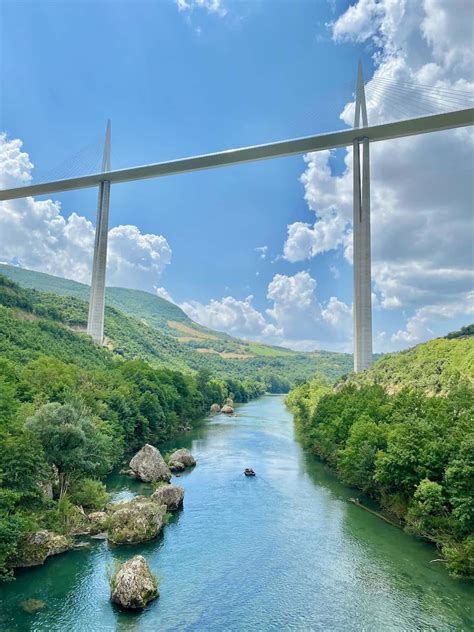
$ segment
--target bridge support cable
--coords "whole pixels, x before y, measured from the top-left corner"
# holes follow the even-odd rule
[[[87,332],[99,345],[103,343],[104,328],[105,294],[108,236],[110,192],[111,183],[107,180],[100,183],[99,190],[93,260],[89,305]],[[109,119],[107,126],[102,163],[102,171],[106,172],[110,170],[111,124]]]

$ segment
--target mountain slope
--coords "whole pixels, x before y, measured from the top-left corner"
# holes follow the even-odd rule
[[[236,339],[226,334],[208,329],[195,323],[177,306],[159,297],[146,292],[121,288],[107,288],[107,300],[105,326],[107,346],[116,354],[126,358],[137,358],[145,360],[154,366],[165,366],[186,371],[208,368],[213,374],[249,378],[260,377],[269,383],[273,381],[275,390],[284,390],[299,380],[308,379],[316,370],[333,380],[351,370],[351,355],[327,352],[299,353],[284,349]],[[31,288],[29,296],[36,306],[37,313],[56,314],[56,319],[76,331],[84,332],[87,324],[87,301],[90,289],[86,285],[45,274],[26,270],[12,266],[0,265],[0,272],[24,288]]]
[[[371,369],[350,377],[349,381],[359,385],[366,384],[379,384],[390,393],[396,393],[404,387],[413,387],[421,389],[428,395],[446,394],[454,384],[462,377],[474,384],[474,335],[459,334],[461,335],[449,334],[446,338],[434,339],[411,348],[400,352],[387,354],[375,362]],[[468,332],[470,328],[463,328]]]

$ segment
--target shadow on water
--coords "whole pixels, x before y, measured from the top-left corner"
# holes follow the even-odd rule
[[[323,630],[470,630],[473,624],[470,613],[470,589],[467,584],[450,579],[442,566],[429,563],[437,555],[433,546],[409,536],[347,501],[355,492],[343,485],[329,468],[301,449],[294,439],[292,422],[281,397],[267,396],[239,407],[235,417],[215,416],[190,432],[160,447],[164,451],[178,447],[189,447],[198,459],[197,467],[172,480],[186,489],[184,510],[173,516],[160,538],[145,544],[126,547],[112,547],[103,542],[93,542],[91,550],[79,550],[51,559],[42,567],[19,573],[17,581],[1,587],[0,630],[65,630],[73,632],[112,630],[224,631]],[[143,554],[160,580],[160,599],[140,613],[125,613],[110,603],[107,569],[137,553]],[[151,493],[151,487],[115,472],[106,482],[115,499]],[[20,604],[31,597],[45,602],[45,607],[29,615]],[[243,468],[254,467],[257,477],[245,478]]]

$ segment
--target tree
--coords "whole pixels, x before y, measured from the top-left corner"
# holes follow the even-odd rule
[[[369,493],[374,492],[374,484],[375,458],[377,451],[385,447],[386,441],[386,432],[384,428],[374,422],[366,415],[362,415],[353,425],[349,432],[349,436],[344,448],[339,452],[338,463],[338,467],[344,480],[350,484],[356,486]]]
[[[57,467],[59,475],[60,487],[60,498],[64,495],[68,488],[71,479],[78,478],[85,475],[99,475],[105,473],[111,465],[110,456],[112,452],[109,438],[98,430],[92,420],[84,409],[68,404],[50,403],[42,406],[33,417],[27,420],[26,427],[37,434],[42,444],[46,460]]]

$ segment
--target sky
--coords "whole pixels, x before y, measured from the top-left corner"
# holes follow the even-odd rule
[[[107,119],[112,119],[112,169],[351,127],[357,62],[362,60],[366,83],[383,76],[449,90],[473,91],[473,36],[474,4],[468,0],[357,0],[249,0],[242,2],[227,0],[0,0],[0,188],[5,188],[48,177],[90,172],[98,161]],[[155,292],[181,306],[197,322],[235,335],[301,350],[352,350],[352,153],[343,149],[112,186],[107,283]],[[402,349],[472,322],[474,309],[473,254],[473,132],[469,128],[374,144],[371,149],[374,349],[378,352]],[[0,203],[0,261],[85,282],[90,282],[97,196],[95,189]],[[368,104],[369,124],[387,120],[390,97]]]

